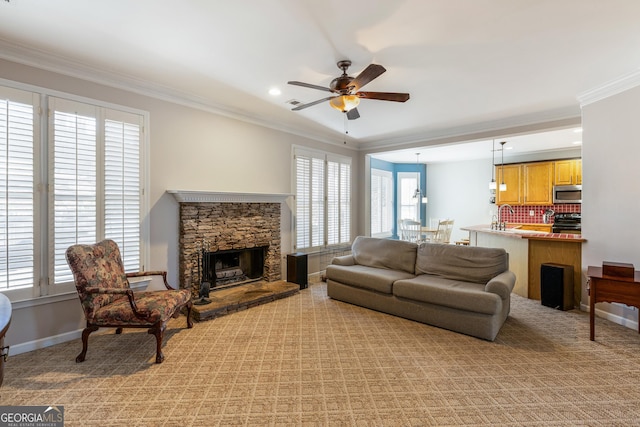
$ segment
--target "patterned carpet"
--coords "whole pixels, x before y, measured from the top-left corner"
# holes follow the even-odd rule
[[[511,314],[495,342],[488,342],[328,299],[324,283],[317,283],[293,296],[205,322],[197,323],[192,330],[184,329],[185,317],[172,320],[166,332],[163,364],[154,365],[155,339],[145,331],[133,330],[118,336],[111,332],[91,335],[86,362],[77,365],[74,360],[82,344],[77,340],[9,358],[0,397],[0,405],[64,405],[66,426],[178,426],[281,425],[392,426],[503,425],[564,426],[568,425],[613,426],[640,425],[640,337],[636,331],[596,318],[596,342],[589,341],[588,314],[579,311],[561,312],[514,295]]]

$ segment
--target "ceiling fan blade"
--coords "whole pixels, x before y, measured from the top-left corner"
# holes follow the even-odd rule
[[[318,104],[336,97],[337,96],[332,96],[326,98],[320,99],[313,102],[301,105],[299,105],[296,107],[292,109],[292,111],[296,111],[304,109]]]
[[[389,101],[402,102],[406,102],[411,96],[407,93],[402,93],[380,92],[357,92],[356,94],[359,98],[368,99],[372,99]]]
[[[358,91],[359,89],[378,77],[386,71],[386,70],[383,66],[375,64],[371,64],[366,68],[352,81],[351,80],[350,87],[352,84],[355,88],[354,91]]]
[[[346,112],[347,118],[349,120],[354,120],[359,118],[360,116],[359,112],[358,112],[357,108],[354,108]]]
[[[333,91],[329,88],[302,82],[294,81],[288,81],[288,84],[305,87],[324,91],[332,92]]]

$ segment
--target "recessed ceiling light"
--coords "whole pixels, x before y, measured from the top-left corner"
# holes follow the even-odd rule
[[[281,90],[275,87],[272,88],[268,90],[270,91],[268,93],[273,96],[279,96],[281,94]]]
[[[575,133],[582,133],[582,128],[577,128],[573,130]]]

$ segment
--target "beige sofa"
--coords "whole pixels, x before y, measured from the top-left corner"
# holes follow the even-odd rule
[[[430,243],[417,244],[404,241],[373,238],[358,236],[353,243],[351,255],[334,258],[326,271],[328,294],[331,298],[480,338],[493,341],[508,316],[510,308],[510,295],[516,280],[515,276],[508,268],[508,255],[504,249],[488,248]]]

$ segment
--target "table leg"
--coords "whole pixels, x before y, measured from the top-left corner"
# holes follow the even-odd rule
[[[593,290],[591,290],[592,294],[590,296],[590,310],[589,314],[590,320],[590,340],[594,342],[595,330],[594,332],[595,314],[595,299],[593,294]]]

